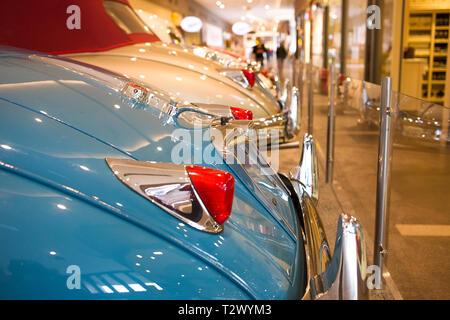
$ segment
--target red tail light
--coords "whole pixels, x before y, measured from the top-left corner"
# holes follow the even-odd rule
[[[255,72],[254,72],[247,70],[243,69],[245,70],[242,70],[242,71],[249,83],[251,87],[253,87],[255,83]]]
[[[230,109],[233,115],[236,120],[252,120],[253,118],[253,116],[252,111],[245,109],[234,107],[230,107]]]
[[[211,215],[219,224],[223,224],[229,217],[231,213],[234,191],[234,179],[233,175],[227,172],[210,168],[190,165],[192,166],[185,166],[194,187],[206,208]]]

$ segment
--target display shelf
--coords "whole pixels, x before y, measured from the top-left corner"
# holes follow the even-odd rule
[[[426,9],[411,11],[409,15],[409,26],[407,42],[409,47],[415,48],[415,57],[427,59],[426,72],[422,81],[422,98],[431,102],[440,103],[444,101],[444,97],[436,97],[436,90],[440,90],[445,87],[447,72],[447,60],[449,33],[450,29],[449,26],[450,10],[441,10]]]

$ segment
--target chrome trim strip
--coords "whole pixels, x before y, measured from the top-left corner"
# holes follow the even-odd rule
[[[105,160],[111,170],[118,179],[129,188],[150,201],[173,216],[188,224],[196,229],[210,233],[216,234],[222,232],[224,227],[215,221],[209,213],[195,189],[191,181],[184,165],[156,162],[144,162],[142,161],[107,158]]]

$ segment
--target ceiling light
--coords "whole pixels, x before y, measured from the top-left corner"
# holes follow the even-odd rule
[[[225,7],[224,4],[221,4],[220,7],[222,9],[226,8]]]
[[[202,27],[202,21],[197,17],[191,16],[187,16],[181,21],[181,25],[180,25],[183,30],[187,32],[199,32]]]
[[[266,4],[268,5],[266,5],[263,7],[267,10],[270,9],[270,5]]]
[[[235,22],[232,27],[232,31],[237,35],[243,35],[247,34],[250,30],[250,25],[245,22]]]

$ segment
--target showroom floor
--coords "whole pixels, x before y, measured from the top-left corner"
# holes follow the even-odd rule
[[[444,234],[437,233],[428,235],[411,233],[407,234],[403,231],[402,226],[421,226],[425,228],[430,225],[436,227],[449,225],[448,182],[450,155],[447,150],[437,150],[430,148],[418,148],[394,143],[391,190],[391,204],[388,222],[386,269],[390,274],[382,291],[377,290],[370,293],[373,299],[449,299],[449,288],[446,274],[450,268],[450,259],[445,248],[449,247],[450,238]],[[320,167],[320,191],[319,210],[331,247],[334,243],[337,215],[342,211],[357,217],[365,228],[369,265],[372,264],[374,231],[377,167],[378,137],[377,129],[361,128],[357,123],[358,114],[354,111],[350,110],[336,116],[336,133],[334,181],[332,185],[325,183],[326,140],[328,105],[327,96],[314,94],[314,136],[316,140]],[[280,150],[280,170],[286,172],[298,163],[301,149]],[[303,121],[301,138],[305,131],[307,116],[306,103],[303,103]]]

